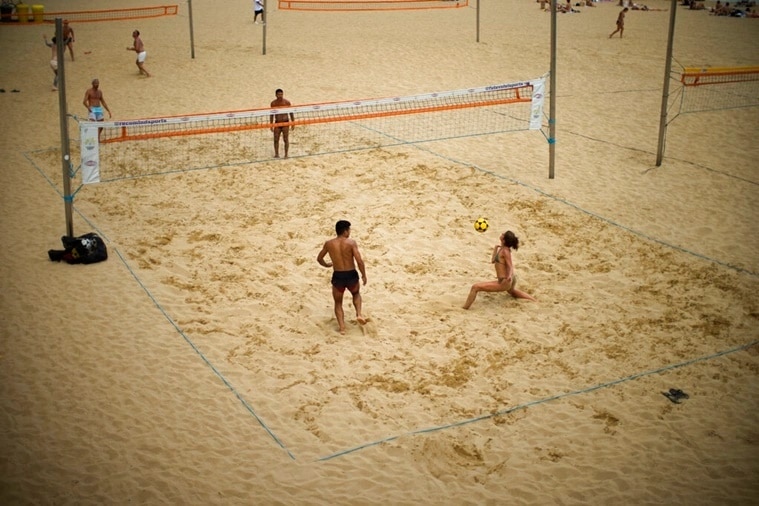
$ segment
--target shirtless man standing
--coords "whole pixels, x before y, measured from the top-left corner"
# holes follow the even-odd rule
[[[291,128],[294,129],[294,125],[292,126],[286,124],[279,126],[275,125],[294,121],[294,113],[281,113],[274,115],[270,115],[270,124],[272,124],[271,130],[274,136],[274,146],[275,158],[279,158],[279,141],[281,136],[284,142],[284,158],[288,158],[289,148],[289,132]],[[283,97],[283,90],[278,88],[275,92],[276,99],[270,103],[271,108],[276,109],[286,107],[290,107],[291,103]]]
[[[85,92],[83,104],[88,110],[88,119],[92,121],[104,121],[104,117],[103,108],[108,111],[110,119],[112,116],[111,112],[103,96],[102,92],[99,88],[99,81],[97,78],[92,80],[92,87]],[[99,135],[102,130],[103,129],[99,129]]]
[[[140,33],[138,30],[134,30],[132,35],[134,40],[134,45],[125,49],[137,52],[136,66],[137,65],[140,74],[144,74],[146,77],[150,77],[150,75],[144,67],[144,63],[146,59],[146,51],[143,43],[140,37]]]
[[[317,256],[317,262],[324,267],[333,267],[334,271],[331,282],[335,313],[338,323],[340,333],[345,335],[345,325],[344,314],[342,305],[344,292],[346,288],[351,292],[358,322],[364,325],[368,320],[362,316],[362,299],[360,293],[360,285],[358,273],[355,268],[357,263],[364,286],[367,282],[364,263],[355,240],[350,239],[350,222],[342,219],[336,223],[335,229],[337,237],[326,241],[322,249]],[[324,258],[328,253],[332,263],[325,262]]]
[[[63,20],[63,29],[62,33],[64,41],[64,45],[68,47],[72,61],[74,61],[74,57],[73,42],[75,42],[75,38],[74,31],[70,26],[68,20]]]

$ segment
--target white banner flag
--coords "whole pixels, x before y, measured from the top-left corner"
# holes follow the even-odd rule
[[[543,106],[545,95],[545,78],[541,78],[536,80],[532,81],[533,86],[532,101],[530,120],[530,130],[539,130],[542,128]]]
[[[83,184],[100,183],[99,156],[98,127],[87,124],[82,124],[80,128],[81,147],[80,145],[82,180]]]

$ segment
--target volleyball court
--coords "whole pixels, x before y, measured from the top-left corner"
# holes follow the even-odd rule
[[[517,405],[519,400],[497,392],[508,362],[538,360],[542,345],[521,356],[480,347],[477,343],[498,341],[497,330],[484,328],[479,334],[449,330],[438,314],[418,303],[418,293],[408,286],[377,287],[374,300],[397,300],[399,310],[414,306],[416,311],[402,313],[403,327],[425,330],[412,336],[397,329],[398,349],[426,346],[435,350],[435,360],[404,372],[407,384],[382,374],[387,362],[410,366],[408,360],[394,355],[365,361],[361,382],[353,378],[350,367],[335,367],[332,357],[347,361],[346,344],[327,338],[317,351],[298,345],[298,328],[289,328],[285,322],[290,318],[308,322],[314,318],[306,304],[291,308],[286,315],[276,312],[280,302],[272,293],[282,291],[292,298],[303,291],[303,274],[290,243],[308,239],[298,231],[317,229],[328,206],[319,203],[309,216],[292,216],[298,185],[324,185],[325,200],[342,190],[361,194],[344,204],[350,209],[363,209],[362,199],[373,204],[361,212],[366,223],[376,223],[374,232],[382,238],[382,229],[413,230],[415,235],[432,242],[440,228],[457,226],[462,221],[438,201],[459,200],[462,208],[497,209],[487,196],[493,181],[467,177],[460,166],[447,171],[425,158],[397,180],[383,182],[381,174],[352,179],[347,188],[326,186],[320,158],[314,167],[282,165],[280,170],[257,173],[261,187],[290,189],[262,193],[241,186],[238,179],[221,173],[213,192],[204,191],[209,180],[189,176],[172,195],[140,195],[141,205],[160,207],[165,217],[140,217],[162,236],[136,238],[146,257],[138,259],[150,286],[166,285],[177,289],[186,305],[197,308],[198,316],[183,311],[179,299],[167,301],[183,328],[202,349],[213,350],[219,340],[226,339],[234,346],[224,357],[218,354],[211,358],[234,375],[251,367],[250,355],[269,365],[266,371],[247,370],[261,382],[259,389],[280,394],[273,400],[254,391],[246,395],[293,444],[306,448],[308,437],[295,433],[300,429],[328,447],[337,448],[351,442],[350,435],[329,433],[330,413],[349,411],[359,425],[376,426],[376,434],[392,433],[414,424],[414,411],[404,407],[407,401],[424,406],[434,424],[473,416],[436,401],[450,388],[481,400],[482,407]],[[271,159],[270,110],[261,110],[166,118],[150,118],[115,124],[87,124],[91,136],[102,128],[97,144],[102,150],[102,179],[137,178],[200,166],[213,167]],[[292,157],[322,155],[326,165],[337,160],[334,154],[373,148],[529,129],[535,88],[483,106],[426,105],[413,113],[362,111],[341,103],[339,116],[322,115],[328,104],[299,108],[285,111],[295,113]],[[529,201],[524,195],[514,198],[513,216],[535,235],[550,229],[559,235],[590,226],[582,217],[567,217],[558,212],[543,212],[551,203]],[[182,202],[194,198],[217,210],[218,198],[225,203],[219,218],[240,226],[247,237],[225,237],[207,230],[209,223]],[[400,257],[386,263],[385,269],[428,276],[438,280],[452,277],[443,261],[405,265]],[[557,369],[549,377],[576,382],[577,371],[566,365],[582,363],[581,350],[567,349],[563,363],[534,364]],[[162,252],[191,260],[167,280],[150,274],[151,263],[159,263]],[[331,394],[318,397],[292,371],[308,369],[305,363],[315,363],[313,382],[328,380]],[[641,267],[676,272],[683,278],[693,275],[686,267],[647,253]],[[266,264],[267,271],[247,270],[268,249],[279,249],[288,259]],[[277,314],[277,318],[244,318],[238,326],[224,323],[224,311],[258,313]],[[598,351],[624,353],[627,336],[609,336]],[[119,230],[119,219],[134,220],[134,213],[106,212],[111,230]],[[640,322],[639,333],[664,334],[656,318]],[[125,201],[112,202],[102,198],[94,203],[108,210],[132,210]],[[382,420],[372,404],[393,408],[395,420]],[[394,202],[409,202],[401,210],[383,201],[383,192],[397,192]],[[598,265],[574,250],[563,252],[575,262]],[[269,338],[282,335],[294,337],[284,350]],[[572,329],[575,336],[587,336],[599,331],[591,326]],[[449,192],[436,194],[435,178],[448,183]],[[541,266],[538,258],[532,274],[540,285]],[[328,324],[314,324],[315,332],[333,330]],[[219,268],[219,264],[236,264],[235,273]],[[526,349],[516,336],[508,336],[516,348]],[[642,359],[634,364],[642,371],[651,366]],[[404,103],[403,97],[389,100],[395,108]],[[355,162],[366,162],[366,157],[349,153]],[[306,284],[309,294],[325,286]],[[513,328],[529,328],[530,322],[521,320]],[[435,340],[444,335],[447,341],[443,350]],[[682,321],[684,314],[667,315],[667,319]],[[466,381],[468,374],[478,378],[477,386]],[[401,163],[398,152],[384,155]],[[660,307],[680,306],[667,299]],[[436,217],[434,226],[425,226],[431,215]],[[643,274],[639,272],[628,275],[637,281]],[[422,200],[422,210],[410,203]],[[192,194],[193,183],[203,190]],[[226,185],[226,197],[217,194]],[[367,242],[378,250],[384,245]],[[630,254],[612,250],[608,254]]]

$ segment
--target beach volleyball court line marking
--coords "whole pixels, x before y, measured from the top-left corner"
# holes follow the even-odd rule
[[[445,425],[416,430],[370,442],[316,459],[319,461],[328,460],[410,435],[421,434],[457,427],[503,415],[522,409],[555,400],[590,392],[639,378],[715,358],[746,349],[759,343],[758,340],[735,348],[650,371],[634,374],[630,376],[583,389],[548,397],[477,417]],[[455,164],[474,168],[485,174],[514,183],[622,229],[649,240],[711,262],[755,276],[756,273],[723,262],[652,237],[593,212],[586,210],[578,205],[548,193],[522,181],[499,174],[494,171],[438,153],[423,145],[445,139],[440,139],[418,142],[405,142],[389,135],[392,139],[400,141],[396,144],[382,147],[392,147],[409,145]],[[115,250],[123,264],[142,288],[154,304],[175,329],[249,412],[280,447],[285,450],[291,459],[295,461],[295,456],[272,431],[236,389],[173,320],[129,265],[119,250]],[[62,195],[53,182],[25,152],[24,156],[42,175],[59,195]],[[77,213],[90,225],[90,220],[85,217],[77,209]],[[251,162],[242,162],[223,166],[238,165],[246,165]],[[333,153],[321,153],[314,155],[307,155],[303,157],[319,156]],[[374,148],[361,148],[347,151],[356,151],[369,150]],[[222,166],[208,166],[204,170],[218,168]],[[186,172],[189,170],[177,170],[172,172]],[[201,168],[195,168],[191,170],[201,170]],[[635,149],[621,146],[625,149]]]
[[[233,394],[250,414],[256,419],[261,426],[280,447],[285,450],[290,458],[295,460],[295,456],[290,451],[278,437],[274,433],[237,390],[194,343],[170,316],[130,266],[118,248],[113,248],[124,266],[136,281],[156,307],[173,327],[180,336],[185,340],[201,359]],[[21,153],[42,176],[59,196],[64,196],[54,183],[34,161],[30,159],[26,152]],[[84,215],[74,206],[74,211],[102,237],[110,244],[110,241],[89,218]]]
[[[707,166],[693,161],[669,156],[664,157],[671,160],[672,160],[681,162],[720,175],[753,185],[759,186],[759,181],[756,181],[716,169]],[[566,132],[566,133],[589,140],[613,146],[631,151],[635,151],[646,154],[652,154],[651,152],[644,149],[636,148],[627,146],[614,142],[600,139],[574,132]],[[659,167],[652,167],[643,172],[647,173],[658,168]]]
[[[279,438],[272,431],[250,405],[237,390],[194,343],[170,316],[167,312],[155,298],[147,287],[136,274],[127,262],[119,249],[113,248],[123,264],[154,304],[179,334],[191,347],[202,360],[235,396],[245,408],[258,422],[261,426],[282,449],[286,451],[289,457],[294,461],[295,457]]]
[[[396,440],[406,436],[411,436],[430,433],[458,427],[482,421],[509,414],[513,412],[553,401],[584,394],[610,387],[644,377],[665,372],[697,363],[702,362],[745,350],[753,346],[759,345],[759,339],[754,341],[708,355],[673,364],[656,369],[633,374],[629,376],[577,390],[559,394],[532,401],[484,415],[444,425],[425,428],[416,430],[370,442],[318,458],[317,461],[326,461],[365,449]]]
[[[413,146],[420,150],[425,151],[453,163],[473,168],[482,172],[527,188],[541,195],[598,219],[606,223],[658,244],[713,263],[729,269],[747,274],[754,277],[759,277],[759,273],[750,270],[736,265],[731,264],[665,241],[615,221],[592,211],[585,209],[579,205],[560,197],[554,195],[542,189],[520,180],[500,174],[492,170],[484,168],[476,164],[465,162],[436,152],[416,143]],[[636,150],[638,148],[625,148]]]

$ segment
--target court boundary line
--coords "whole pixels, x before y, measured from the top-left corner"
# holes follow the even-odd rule
[[[367,443],[321,457],[316,458],[316,462],[326,461],[401,438],[405,436],[429,433],[470,424],[504,415],[533,406],[572,396],[579,395],[651,375],[656,374],[741,351],[759,344],[759,339],[736,347],[653,370],[636,373],[628,376],[582,389],[558,394],[469,419],[462,420],[449,424],[418,429]],[[387,147],[410,146],[455,164],[473,168],[485,174],[520,185],[546,197],[640,237],[710,262],[754,276],[756,273],[666,242],[616,222],[608,218],[587,210],[574,203],[556,196],[522,181],[503,175],[475,164],[464,162],[428,149],[427,144],[440,140],[436,139],[431,141],[413,142],[401,142]],[[123,265],[157,308],[175,330],[257,421],[281,449],[285,450],[291,460],[296,460],[295,456],[274,433],[246,400],[177,324],[136,274],[118,248],[113,248]],[[45,150],[35,150],[21,153],[43,177],[59,195],[63,196],[54,183],[27,154],[40,152]],[[78,215],[96,230],[100,230],[90,220],[74,207]],[[232,164],[232,166],[265,163],[269,160]],[[210,170],[231,165],[218,165],[191,170]],[[303,156],[302,158],[336,153],[330,152]],[[350,151],[368,151],[377,147],[355,149]],[[617,146],[623,149],[635,149],[622,146]]]
[[[563,393],[524,403],[484,415],[444,425],[430,427],[416,430],[370,442],[316,459],[318,461],[326,461],[388,442],[394,441],[404,437],[435,432],[458,427],[482,421],[509,414],[513,412],[549,402],[583,394],[610,387],[633,380],[702,362],[745,350],[753,346],[759,345],[759,339],[751,342],[704,356],[652,370],[637,373],[621,378],[581,389]]]
[[[156,307],[176,331],[201,359],[234,395],[248,412],[257,420],[260,425],[269,435],[288,455],[293,461],[296,457],[274,433],[238,391],[215,366],[210,360],[187,335],[171,317],[133,270],[117,247],[114,250],[125,267]]]
[[[468,163],[434,151],[415,144],[414,147],[459,165],[470,167],[497,178],[511,182],[533,191],[545,197],[565,205],[590,216],[640,237],[666,247],[689,255],[753,277],[759,277],[759,273],[691,250],[687,248],[673,244],[617,222],[612,219],[586,209],[570,201],[552,194],[542,189],[518,179],[500,174],[493,170],[484,168],[477,164]],[[619,146],[623,149],[647,152],[638,148]],[[723,174],[726,178],[730,176]],[[753,182],[745,181],[754,184]]]
[[[118,248],[112,248],[119,258],[122,264],[159,311],[174,329],[230,391],[277,444],[281,449],[285,450],[291,460],[296,460],[295,456],[256,412],[253,408],[237,390],[178,325],[153,295],[148,288],[136,274]],[[61,191],[56,187],[54,183],[34,161],[28,157],[28,153],[42,152],[46,150],[36,150],[29,152],[21,152],[27,160],[40,174],[60,197],[64,197]],[[103,238],[108,243],[112,243],[107,235],[75,206],[72,206],[77,215]]]

